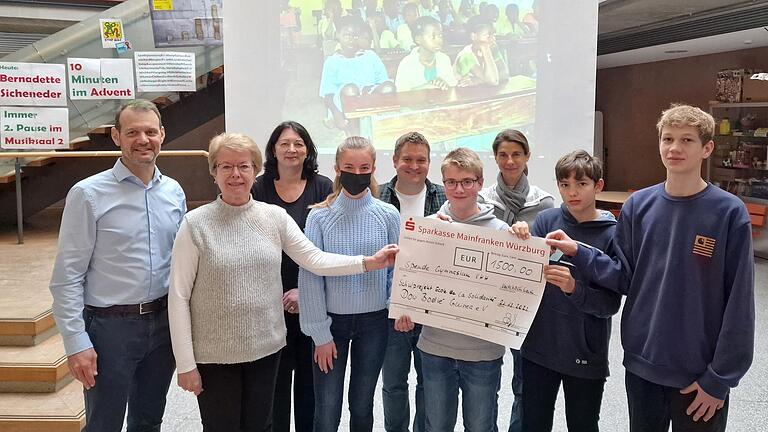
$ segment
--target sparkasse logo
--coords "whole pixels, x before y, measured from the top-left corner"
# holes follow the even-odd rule
[[[409,218],[405,223],[405,229],[408,231],[414,231],[415,229],[415,223],[412,218]]]

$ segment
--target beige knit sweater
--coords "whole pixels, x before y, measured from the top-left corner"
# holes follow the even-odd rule
[[[169,315],[173,348],[179,373],[187,372],[196,368],[196,363],[232,364],[253,361],[277,352],[285,345],[286,332],[283,315],[280,267],[283,250],[301,266],[322,275],[343,275],[363,272],[362,256],[352,257],[325,253],[319,250],[306,238],[290,216],[280,207],[252,200],[241,206],[230,206],[220,199],[187,213],[177,235],[173,250],[171,268],[171,286],[169,292]]]

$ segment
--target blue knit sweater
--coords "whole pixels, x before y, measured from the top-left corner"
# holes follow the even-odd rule
[[[372,255],[385,245],[399,242],[400,216],[394,206],[375,199],[368,193],[360,199],[350,199],[342,193],[329,207],[313,209],[308,215],[305,231],[306,236],[323,251],[347,255]],[[387,308],[393,269],[373,271],[362,274],[334,277],[323,277],[315,275],[302,268],[299,272],[298,284],[300,295],[300,324],[302,332],[311,337],[316,345],[322,345],[333,340],[330,330],[331,319],[327,314],[356,314],[377,311]]]

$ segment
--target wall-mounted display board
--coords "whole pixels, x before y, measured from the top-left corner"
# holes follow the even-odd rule
[[[64,65],[57,64],[24,63],[8,62],[0,62],[0,105],[47,106],[67,106],[66,85]]]
[[[69,97],[74,100],[79,99],[135,99],[135,91],[132,59],[103,59],[69,58],[67,68],[69,79]]]
[[[0,112],[0,147],[4,149],[27,150],[48,150],[69,148],[69,117],[67,108],[19,107],[1,107]]]

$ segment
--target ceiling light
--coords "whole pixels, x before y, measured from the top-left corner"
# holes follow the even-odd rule
[[[678,49],[674,49],[672,50],[667,50],[663,52],[666,54],[678,54],[687,53],[688,51],[689,50]]]

